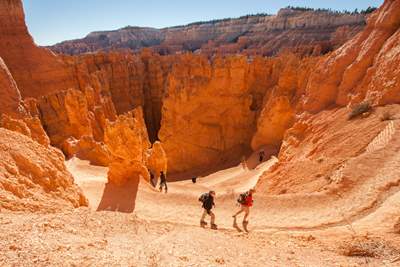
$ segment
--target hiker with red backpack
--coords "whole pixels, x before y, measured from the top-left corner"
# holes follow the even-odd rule
[[[255,193],[255,189],[250,189],[250,190],[244,193],[240,194],[239,198],[237,200],[241,207],[239,211],[232,216],[234,219],[234,227],[237,228],[237,224],[236,220],[238,215],[244,212],[243,224],[243,228],[247,231],[248,220],[247,219],[249,215],[250,211],[250,207],[252,207],[253,203],[253,194]]]
[[[200,226],[203,227],[207,226],[207,222],[205,222],[205,218],[208,214],[211,218],[211,229],[217,230],[217,226],[215,223],[215,214],[211,211],[213,207],[215,207],[214,199],[216,195],[214,191],[210,191],[207,193],[205,193],[200,196],[199,201],[202,202],[202,208],[204,209],[200,222]]]

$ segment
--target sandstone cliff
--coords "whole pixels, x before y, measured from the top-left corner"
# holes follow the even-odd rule
[[[41,210],[52,211],[63,209],[69,207],[77,207],[87,205],[87,201],[80,190],[74,183],[72,176],[67,171],[64,164],[64,158],[62,154],[53,148],[47,148],[33,141],[29,138],[21,134],[13,132],[0,128],[0,153],[1,157],[0,166],[0,207],[11,210],[18,211],[22,210],[37,211]]]
[[[318,63],[318,67],[310,78],[310,81],[307,86],[304,102],[304,109],[313,112],[317,112],[332,105],[337,105],[344,106],[349,103],[360,102],[364,99],[379,104],[399,103],[400,99],[400,90],[399,71],[396,67],[400,59],[398,51],[399,42],[400,14],[400,1],[391,1],[386,1],[382,7],[370,17],[365,30],[329,56]]]
[[[161,127],[159,137],[164,146],[168,159],[169,171],[173,173],[190,171],[199,172],[236,161],[243,155],[249,152],[250,141],[255,129],[255,123],[257,112],[261,105],[265,86],[269,82],[266,77],[270,69],[266,59],[259,58],[249,63],[246,57],[241,56],[221,58],[217,58],[210,62],[205,56],[196,56],[188,54],[175,58],[176,62],[168,77],[165,96],[163,103]]]
[[[10,71],[17,84],[22,96],[25,97],[36,97],[44,95],[48,93],[57,91],[61,89],[66,89],[75,85],[73,80],[64,63],[50,51],[46,49],[37,47],[30,36],[26,27],[22,1],[18,0],[5,0],[0,2],[0,54]]]
[[[148,171],[145,165],[146,159],[146,152],[151,146],[150,142],[149,142],[146,128],[144,123],[142,110],[139,108],[131,112],[124,115],[120,115],[115,122],[108,122],[105,133],[105,142],[112,156],[108,177],[109,181],[119,185],[123,185],[128,181],[132,179],[139,179],[139,174],[148,181],[150,180]]]
[[[368,184],[368,194],[373,195],[373,191],[379,188],[390,188],[391,184],[398,184],[396,170],[398,163],[398,153],[399,141],[397,132],[399,129],[398,118],[400,98],[400,74],[397,67],[400,58],[399,53],[400,41],[399,37],[400,23],[400,0],[386,0],[383,6],[371,16],[365,30],[329,56],[320,59],[304,88],[303,93],[295,109],[296,116],[285,132],[279,156],[279,163],[260,180],[259,188],[274,194],[297,193],[317,193],[304,200],[334,197],[361,189],[354,186],[359,183]],[[349,120],[349,114],[356,104],[366,100],[374,107],[370,112],[353,120]],[[392,179],[386,187],[375,187],[369,183],[383,182],[379,177]],[[266,123],[265,116],[260,116],[259,125]],[[390,173],[382,176],[381,169]],[[263,135],[261,126],[257,135]],[[367,177],[376,177],[369,181]]]
[[[0,100],[0,113],[11,114],[18,114],[18,111],[21,107],[21,96],[16,84],[7,67],[4,62],[0,56],[0,87],[2,94]]]
[[[237,53],[265,55],[274,55],[283,50],[289,49],[302,54],[325,53],[342,44],[362,29],[365,23],[365,16],[358,14],[353,15],[319,11],[301,11],[289,9],[283,9],[276,15],[266,15],[246,16],[236,19],[229,19],[206,22],[194,23],[188,25],[161,29],[129,27],[114,31],[100,32],[94,32],[82,39],[63,42],[52,47],[53,51],[60,53],[75,54],[105,50],[124,49],[131,49],[135,51],[145,47],[151,47],[160,53],[167,54],[185,51],[193,51],[198,50],[205,54],[224,53]]]

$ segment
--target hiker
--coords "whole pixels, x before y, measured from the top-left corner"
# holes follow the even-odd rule
[[[243,212],[245,213],[243,220],[243,228],[247,231],[248,220],[247,219],[249,215],[250,211],[250,207],[252,207],[253,203],[253,195],[255,192],[255,190],[254,189],[250,189],[250,190],[244,193],[240,194],[239,199],[238,197],[237,202],[241,205],[241,209],[231,217],[235,218],[234,219],[234,228],[236,225],[236,219],[239,214]]]
[[[150,182],[153,187],[156,187],[157,182],[156,182],[154,174],[153,175],[152,171],[149,170],[150,176]]]
[[[197,180],[197,177],[194,177],[191,179],[193,184],[195,184]]]
[[[166,177],[163,171],[161,171],[160,174],[160,183],[159,187],[160,185],[159,189],[161,193],[164,186],[165,189],[165,193],[167,193],[168,189],[167,184]]]
[[[211,218],[211,223],[210,221],[211,227],[211,229],[217,230],[217,226],[215,223],[215,216],[213,212],[211,211],[213,207],[215,207],[214,199],[216,195],[215,192],[216,191],[210,191],[207,193],[205,193],[200,196],[199,201],[202,202],[202,207],[204,210],[200,221],[200,225],[201,227],[205,227],[207,225],[207,221],[206,223],[205,220],[206,215],[209,215]]]
[[[265,153],[264,150],[261,150],[259,153],[259,162],[262,163],[263,162],[265,157]]]
[[[247,165],[246,158],[247,157],[243,156],[241,161],[242,167],[244,170],[248,169]]]

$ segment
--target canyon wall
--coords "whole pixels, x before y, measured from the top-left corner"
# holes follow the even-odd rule
[[[246,16],[236,19],[228,19],[205,22],[193,23],[186,26],[180,26],[161,29],[133,27],[127,27],[113,31],[104,31],[94,32],[82,39],[66,41],[51,47],[54,52],[69,54],[77,54],[100,51],[108,51],[118,49],[129,49],[137,51],[145,47],[149,47],[163,54],[171,54],[179,52],[196,50],[204,54],[224,53],[229,54],[238,53],[269,56],[274,55],[284,50],[290,50],[302,54],[317,54],[329,52],[342,44],[361,30],[365,24],[366,14],[344,14],[325,11],[302,11],[291,9],[281,9],[277,15],[264,15]]]
[[[56,56],[49,50],[37,47],[34,43],[32,38],[29,34],[25,22],[25,17],[21,0],[5,0],[0,2],[0,54],[16,82],[23,97],[36,97],[60,90],[75,86],[74,80],[62,60]]]
[[[259,190],[273,194],[300,193],[318,193],[309,198],[322,198],[328,195],[342,197],[343,194],[361,189],[355,185],[367,183],[368,177],[374,177],[373,182],[380,182],[379,177],[398,179],[397,167],[389,167],[389,161],[396,166],[399,144],[397,136],[400,105],[400,73],[397,66],[400,61],[400,0],[386,0],[381,8],[370,17],[365,30],[329,56],[321,58],[316,64],[316,68],[311,74],[296,109],[296,116],[292,124],[285,132],[279,156],[279,163],[269,172],[265,173],[258,186]],[[370,103],[372,109],[361,111],[353,120],[348,116],[353,110],[357,110],[357,105],[364,102]],[[382,176],[379,170],[383,170],[389,174]],[[372,187],[368,185],[369,195]]]
[[[400,99],[400,91],[399,70],[395,67],[399,61],[399,54],[400,2],[392,0],[393,1],[386,1],[382,7],[370,17],[365,30],[329,56],[318,63],[318,67],[313,73],[308,84],[306,89],[303,108],[308,111],[317,112],[333,105],[345,106],[349,103],[359,102],[365,100],[381,105],[393,103],[398,103]]]
[[[8,110],[21,109],[17,85],[22,87],[21,92],[26,113],[32,118],[29,135],[24,125],[10,119],[3,119],[3,127],[23,133],[28,136],[41,136],[41,144],[48,145],[38,129],[39,120],[50,139],[52,145],[61,149],[68,158],[74,156],[89,160],[93,163],[106,166],[118,161],[110,146],[110,138],[105,140],[107,128],[132,110],[141,107],[144,124],[149,143],[159,140],[163,150],[153,149],[168,158],[168,170],[170,174],[202,174],[206,171],[237,163],[243,155],[262,148],[267,149],[269,155],[278,153],[287,131],[303,116],[302,112],[318,112],[331,107],[356,103],[366,99],[378,104],[398,103],[398,71],[392,67],[398,60],[396,49],[398,22],[396,10],[397,1],[387,1],[379,13],[372,14],[364,31],[339,49],[325,56],[317,57],[323,49],[319,41],[338,39],[335,46],[344,41],[364,27],[365,15],[350,15],[307,11],[283,10],[276,16],[249,17],[244,19],[219,21],[213,24],[196,24],[186,27],[166,29],[165,41],[171,47],[182,49],[178,44],[187,40],[193,43],[201,43],[203,54],[187,53],[163,56],[148,49],[136,54],[125,52],[104,52],[74,56],[55,56],[45,49],[39,48],[34,45],[23,21],[22,5],[16,1],[4,1],[0,9],[4,21],[8,17],[14,18],[6,22],[0,42],[6,43],[18,37],[23,41],[19,52],[6,53],[0,49],[0,56],[7,58],[1,72],[11,107],[3,106]],[[229,35],[247,30],[251,36],[239,36],[237,43],[254,37],[261,42],[271,34],[278,38],[289,39],[297,44],[291,53],[285,52],[284,45],[265,44],[267,49],[281,52],[279,56],[270,58],[244,55],[223,55],[210,57],[205,47],[213,42],[224,45]],[[302,45],[301,40],[315,44],[322,50],[315,52],[312,57],[304,57],[304,53],[295,54]],[[40,82],[46,76],[38,91],[34,81],[28,86],[24,79],[33,73],[30,68],[32,61],[41,66],[34,69]],[[157,171],[167,168],[163,160],[152,164]],[[18,30],[16,36],[10,36],[10,31],[13,27],[10,21],[14,21]],[[147,156],[140,161],[140,168],[147,167]],[[130,153],[149,153],[150,144],[146,149]],[[110,32],[116,39],[119,32]],[[24,58],[29,62],[24,69]],[[119,127],[130,127],[128,122]],[[378,87],[385,83],[384,91]],[[143,33],[139,38],[144,38],[148,35]],[[317,36],[322,38],[316,43]],[[38,58],[44,61],[40,65]]]
[[[225,165],[232,165],[251,151],[250,143],[256,130],[257,120],[264,105],[268,107],[261,116],[271,118],[276,122],[271,126],[270,121],[262,120],[259,130],[253,145],[254,149],[267,144],[279,147],[285,129],[294,119],[295,104],[291,107],[294,98],[300,98],[301,92],[305,85],[305,80],[316,60],[307,60],[302,63],[302,59],[293,55],[288,55],[277,58],[265,58],[257,57],[251,60],[244,56],[217,57],[211,61],[204,56],[188,54],[175,58],[175,64],[168,77],[165,96],[163,101],[161,129],[159,133],[160,140],[163,144],[168,157],[169,171],[173,173],[192,172],[198,173]],[[282,113],[286,102],[290,107],[289,114]],[[303,71],[297,71],[296,67],[301,67]]]
[[[18,114],[18,110],[20,109],[21,101],[21,96],[16,84],[12,76],[2,58],[0,56],[0,88],[1,92],[0,105],[0,113],[11,114]]]

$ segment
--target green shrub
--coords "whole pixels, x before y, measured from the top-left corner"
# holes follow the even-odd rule
[[[354,106],[348,117],[349,120],[353,119],[361,115],[370,111],[371,111],[372,107],[370,103],[368,102],[363,102]]]

